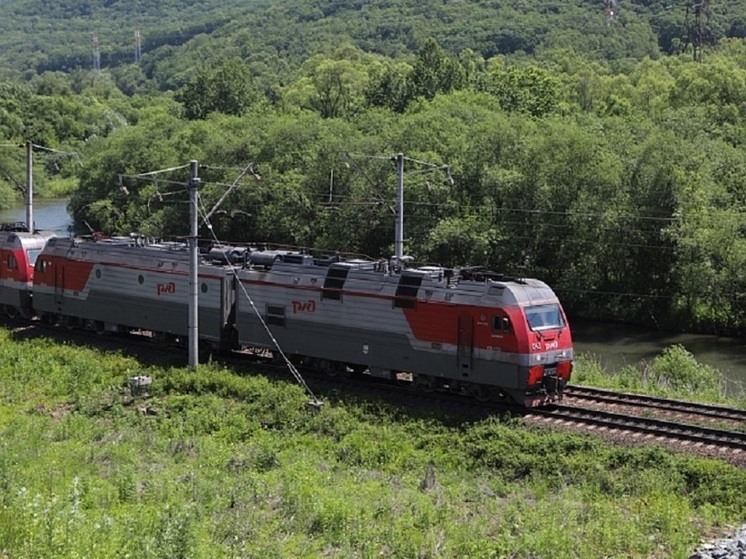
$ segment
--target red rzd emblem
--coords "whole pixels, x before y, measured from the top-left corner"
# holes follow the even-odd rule
[[[174,282],[170,282],[166,283],[157,283],[157,295],[159,296],[163,294],[174,294],[176,291],[176,287]]]
[[[296,314],[300,312],[307,312],[311,313],[315,312],[315,300],[309,300],[304,302],[300,301],[291,301],[292,306],[293,314]]]

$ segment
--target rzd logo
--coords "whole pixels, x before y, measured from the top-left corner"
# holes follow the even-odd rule
[[[294,315],[300,312],[307,312],[311,313],[315,312],[315,300],[309,300],[304,302],[300,301],[291,301],[293,312]]]
[[[163,294],[174,294],[176,291],[176,287],[174,282],[170,282],[166,283],[157,283],[157,295],[159,296]]]

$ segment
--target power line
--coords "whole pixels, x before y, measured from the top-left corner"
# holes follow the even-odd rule
[[[311,404],[317,407],[323,404],[318,398],[309,386],[301,374],[282,349],[278,341],[271,331],[268,325],[259,311],[254,302],[246,287],[239,277],[235,267],[231,266],[230,269],[234,277],[236,285],[240,287],[242,292],[275,348],[284,361],[288,369],[298,384],[302,386],[312,400]],[[200,202],[199,209],[215,243],[219,247],[226,246],[220,242],[209,219],[215,208],[209,213],[206,212],[199,194],[198,198]],[[246,173],[251,167],[250,163],[245,169]]]
[[[98,34],[94,31],[93,38],[93,73],[99,74],[101,70],[100,57],[100,48]]]
[[[612,217],[619,220],[635,220],[672,223],[685,221],[686,215],[681,215],[668,217],[660,216],[648,216],[629,214],[613,214],[601,212],[578,212],[570,210],[546,210],[537,208],[499,207],[491,207],[487,210],[493,213],[517,213],[539,215],[549,215],[561,217],[606,218]],[[426,202],[411,200],[405,202],[405,206],[422,206],[438,208],[449,208],[463,210],[476,210],[473,206],[461,204],[457,202]],[[736,217],[746,216],[746,209],[730,208],[714,208]],[[360,204],[393,204],[392,200],[383,197],[368,202],[362,201],[356,203]],[[354,195],[334,194],[334,198],[338,200],[356,200]],[[312,197],[327,199],[328,194],[314,193]],[[568,223],[568,227],[573,225]]]

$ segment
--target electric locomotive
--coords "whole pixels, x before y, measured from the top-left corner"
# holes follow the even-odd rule
[[[2,224],[0,231],[0,305],[5,313],[12,318],[19,315],[29,318],[33,315],[32,293],[35,262],[48,240],[54,236],[53,232],[38,231],[28,232],[24,224],[20,223]]]
[[[266,355],[287,355],[294,363],[335,374],[363,374],[392,379],[409,379],[423,391],[446,390],[486,399],[506,399],[528,407],[541,405],[560,399],[572,372],[573,352],[570,328],[557,296],[545,283],[535,279],[505,277],[479,268],[448,269],[439,266],[407,267],[383,260],[335,257],[319,258],[303,252],[250,247],[217,247],[204,255],[199,266],[198,309],[200,343],[225,351],[251,349]],[[42,319],[104,331],[149,330],[157,340],[186,342],[189,296],[189,256],[182,243],[148,244],[134,238],[95,240],[50,238],[36,262],[33,291],[34,310]]]
[[[559,399],[573,369],[572,336],[564,313],[555,293],[544,283],[535,279],[510,278],[478,268],[454,270],[435,266],[393,269],[387,261],[320,259],[301,253],[263,251],[248,253],[247,264],[236,271],[238,282],[235,325],[240,345],[272,349],[276,341],[285,353],[302,362],[334,374],[350,371],[386,378],[410,377],[416,386],[426,391],[447,390],[472,395],[482,399],[508,399],[525,406],[539,406]]]
[[[141,330],[150,331],[158,341],[184,341],[188,332],[189,255],[183,243],[146,244],[136,237],[93,240],[51,238],[37,260],[34,281],[34,309],[41,319],[54,323],[62,322],[67,325],[89,327],[99,332]],[[232,278],[227,268],[202,264],[198,273],[200,288],[198,311],[198,330],[203,343],[218,347],[225,336],[224,329],[228,319],[224,313],[231,311],[233,297]]]

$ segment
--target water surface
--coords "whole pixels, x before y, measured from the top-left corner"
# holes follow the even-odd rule
[[[68,236],[69,227],[72,225],[72,220],[67,210],[68,199],[40,199],[34,201],[33,212],[33,219],[36,229],[56,232],[59,236]],[[24,203],[20,202],[7,210],[0,210],[0,222],[26,222],[26,209]]]
[[[575,320],[571,325],[576,352],[591,354],[609,371],[618,371],[627,365],[642,365],[660,354],[663,349],[672,345],[682,345],[700,362],[711,366],[721,371],[727,380],[727,390],[729,394],[744,394],[746,387],[746,339],[729,338],[709,335],[669,332],[628,325],[610,323]]]

